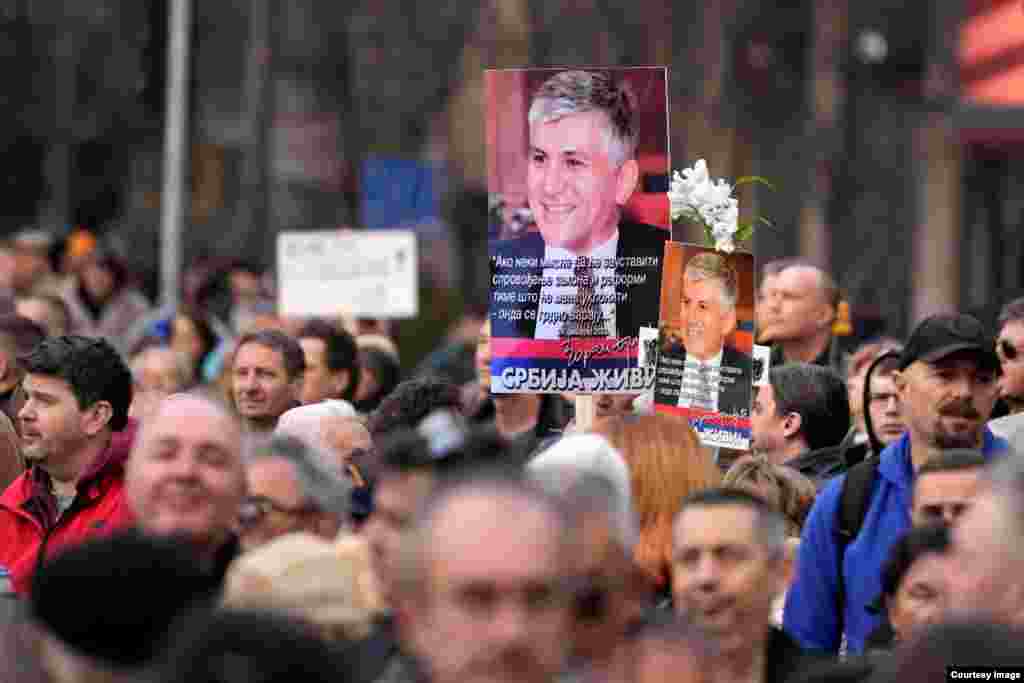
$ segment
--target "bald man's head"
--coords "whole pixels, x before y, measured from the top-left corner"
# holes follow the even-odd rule
[[[245,491],[245,476],[242,461],[242,433],[239,423],[224,406],[210,399],[194,394],[175,394],[162,401],[142,428],[126,472],[127,495],[140,527],[146,532],[157,536],[182,535],[201,546],[214,550],[229,539],[237,524],[239,506]]]
[[[819,335],[827,334],[835,318],[840,296],[840,292],[833,278],[823,270],[808,263],[796,262],[784,268],[774,279],[770,288],[766,288],[758,313],[759,321],[763,328],[761,334],[764,341],[786,342],[806,340]]]

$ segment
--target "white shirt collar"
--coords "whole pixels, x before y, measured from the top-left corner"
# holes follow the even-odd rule
[[[691,360],[705,366],[720,367],[723,359],[724,351],[724,346],[723,349],[719,351],[717,355],[708,360],[703,361],[694,356],[687,355],[687,361]]]
[[[617,244],[619,236],[618,228],[608,240],[592,249],[590,252],[581,253],[577,253],[561,247],[545,245],[545,260],[561,260],[570,259],[574,260],[579,257],[585,257],[597,259],[606,259],[615,258],[617,253]]]

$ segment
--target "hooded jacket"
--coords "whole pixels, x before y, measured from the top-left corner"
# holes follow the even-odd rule
[[[845,598],[843,614],[838,613],[838,582],[841,576],[837,566],[839,509],[845,474],[832,478],[816,498],[804,527],[798,557],[796,579],[787,594],[783,624],[786,631],[806,649],[836,654],[845,630],[849,654],[862,654],[866,638],[880,624],[881,616],[869,614],[865,607],[881,593],[881,569],[896,541],[911,526],[910,515],[914,479],[909,432],[881,452],[877,475],[872,483],[867,513],[859,534],[847,546],[844,554],[842,576]],[[986,427],[981,451],[987,460],[1007,450],[1007,441],[994,436]]]
[[[124,430],[113,434],[110,444],[88,467],[76,485],[76,495],[70,507],[61,515],[46,472],[37,466],[32,467],[17,478],[0,497],[0,565],[9,571],[14,592],[24,596],[29,590],[34,573],[44,560],[65,547],[93,538],[104,536],[131,525],[133,520],[124,492],[124,465],[129,457],[138,423],[130,419]]]

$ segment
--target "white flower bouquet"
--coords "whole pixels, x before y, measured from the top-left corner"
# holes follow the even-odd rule
[[[752,238],[755,224],[762,223],[770,227],[771,223],[763,217],[756,217],[749,221],[740,221],[738,200],[733,194],[735,189],[745,184],[758,183],[771,187],[770,183],[761,177],[751,176],[739,178],[733,186],[722,179],[711,180],[705,160],[699,159],[692,168],[674,172],[668,195],[670,199],[672,221],[685,220],[695,222],[703,227],[706,243],[717,250],[729,253],[733,252],[737,242],[744,242]]]

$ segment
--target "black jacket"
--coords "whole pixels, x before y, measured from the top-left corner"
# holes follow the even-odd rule
[[[844,371],[845,355],[839,342],[836,337],[832,337],[829,344],[826,348],[812,363],[812,364],[831,368],[842,376],[845,376]],[[778,344],[773,344],[771,348],[770,361],[771,367],[776,367],[787,363],[782,347]]]
[[[493,338],[534,338],[543,270],[540,266],[546,248],[539,232],[532,232],[520,238],[495,242],[491,246],[490,260],[492,278],[509,275],[533,277],[533,282],[522,284],[510,284],[492,279],[490,314]],[[642,282],[628,287],[624,284],[617,285],[617,294],[627,296],[625,303],[616,304],[617,337],[637,337],[641,326],[658,327],[663,252],[669,232],[650,225],[620,220],[616,257],[655,257],[657,266],[653,267],[622,265],[616,269],[616,275],[642,278]],[[503,310],[513,310],[523,314],[519,320],[503,319],[498,313]],[[514,266],[515,259],[534,259],[538,265],[534,268]],[[505,259],[512,259],[513,266],[502,265]],[[503,301],[504,296],[513,297],[515,301]]]
[[[370,636],[350,646],[350,660],[353,664],[352,683],[413,683],[418,679],[411,661],[401,653],[397,639],[393,618],[388,615],[375,620]]]
[[[805,670],[819,660],[804,652],[797,642],[781,629],[772,626],[769,633],[765,663],[766,667],[764,683],[783,683],[794,680]]]
[[[845,449],[840,445],[806,452],[786,462],[785,465],[797,470],[815,482],[820,490],[826,481],[847,471],[848,465],[844,455]]]

